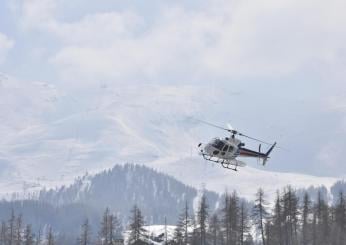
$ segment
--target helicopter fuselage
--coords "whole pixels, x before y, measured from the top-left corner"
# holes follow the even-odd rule
[[[231,137],[232,138],[228,138],[222,139],[216,138],[204,146],[200,151],[210,156],[216,157],[222,159],[228,160],[232,160],[236,158],[239,154],[239,148],[242,143],[241,142],[241,141],[235,138]]]
[[[199,150],[199,154],[203,156],[204,159],[213,162],[219,163],[225,168],[231,169],[236,171],[238,166],[242,167],[247,165],[245,163],[237,159],[237,157],[247,157],[256,158],[262,161],[262,164],[265,165],[268,159],[270,154],[275,147],[276,143],[272,144],[266,142],[250,136],[244,134],[234,129],[230,126],[228,129],[223,127],[199,120],[199,121],[203,123],[226,131],[230,133],[232,137],[227,137],[223,139],[217,138],[214,139],[205,145],[200,142],[198,146]],[[260,143],[258,151],[253,150],[245,148],[245,144],[235,137],[235,134],[270,146],[269,150],[265,153],[261,153],[261,145]]]
[[[235,170],[239,166],[245,166],[246,164],[236,159],[238,157],[249,157],[253,158],[262,159],[264,166],[269,156],[270,152],[272,151],[276,144],[275,142],[266,153],[261,153],[261,145],[259,146],[259,150],[257,151],[245,148],[245,144],[243,143],[233,135],[229,138],[222,139],[218,138],[213,139],[213,140],[204,146],[201,142],[199,145],[199,149],[200,153],[206,160],[214,162],[221,163],[223,167]]]

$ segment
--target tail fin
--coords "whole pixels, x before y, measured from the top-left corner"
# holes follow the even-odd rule
[[[268,159],[270,154],[276,145],[276,141],[270,148],[265,155],[265,158],[263,160],[263,167],[265,165]]]

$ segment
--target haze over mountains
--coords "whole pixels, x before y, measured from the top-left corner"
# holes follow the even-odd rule
[[[200,199],[203,192],[187,185],[170,176],[144,166],[126,164],[124,165],[117,165],[112,168],[93,175],[85,175],[77,178],[72,184],[58,188],[42,190],[37,194],[26,200],[0,201],[0,221],[8,220],[12,208],[16,214],[21,214],[26,223],[32,224],[34,230],[47,229],[48,225],[53,226],[55,231],[66,236],[67,241],[72,242],[78,233],[80,225],[87,216],[94,232],[98,230],[103,212],[107,207],[116,215],[122,226],[127,227],[131,209],[135,205],[139,206],[145,218],[145,225],[164,225],[165,218],[169,225],[175,225],[187,201],[190,216],[195,215],[198,209]],[[297,190],[300,205],[303,199],[303,195],[306,190],[314,203],[317,199],[317,194],[319,190],[322,198],[330,203],[335,203],[338,199],[340,191],[346,192],[346,182],[337,182],[330,188],[310,188]],[[215,192],[204,190],[210,213],[217,212],[222,209],[224,196]],[[248,200],[242,199],[251,211],[252,205]],[[249,199],[254,200],[254,194]]]
[[[13,208],[16,214],[22,214],[25,221],[33,225],[34,231],[44,227],[49,224],[58,232],[75,237],[79,231],[79,227],[87,216],[90,221],[94,231],[98,230],[102,215],[106,208],[110,209],[112,213],[116,214],[122,225],[127,226],[131,208],[135,205],[139,206],[145,217],[145,223],[148,225],[159,224],[164,224],[165,217],[168,223],[174,225],[177,221],[178,215],[187,203],[190,211],[196,210],[201,192],[176,180],[170,176],[158,172],[143,166],[128,164],[122,166],[117,165],[112,168],[94,175],[87,175],[77,178],[73,184],[55,189],[42,190],[39,194],[27,200],[11,201],[0,201],[0,220],[7,220]],[[205,192],[211,210],[215,210],[220,197],[217,193],[205,190]]]
[[[276,189],[289,184],[299,187],[314,185],[325,185],[329,188],[337,178],[326,178],[297,174],[270,172],[250,161],[248,167],[241,169],[239,173],[234,173],[204,161],[196,153],[196,144],[216,136],[224,136],[223,132],[216,131],[199,124],[194,118],[202,118],[206,106],[212,104],[216,108],[225,96],[230,96],[230,91],[213,90],[206,93],[203,86],[199,88],[181,85],[174,86],[170,85],[127,85],[112,86],[103,81],[97,86],[86,86],[82,89],[62,89],[57,85],[41,82],[19,81],[2,73],[0,80],[0,95],[3,101],[0,105],[1,116],[0,163],[2,170],[0,174],[0,186],[2,196],[9,197],[12,192],[28,192],[40,189],[44,186],[51,187],[73,182],[74,178],[87,172],[92,173],[111,167],[116,163],[121,164],[128,162],[144,164],[172,175],[188,184],[199,188],[202,184],[211,190],[222,192],[226,189],[236,189],[241,196],[252,197],[255,189],[260,185],[273,195]],[[279,164],[275,151],[269,164]],[[215,114],[210,111],[210,119]]]

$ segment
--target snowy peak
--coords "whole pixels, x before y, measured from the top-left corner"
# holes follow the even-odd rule
[[[140,207],[147,216],[148,221],[152,224],[162,224],[164,215],[167,219],[174,222],[179,212],[184,206],[186,201],[191,205],[198,196],[197,190],[182,183],[171,177],[144,166],[126,164],[124,165],[116,165],[111,170],[107,170],[95,175],[86,175],[81,178],[77,178],[75,182],[67,187],[62,187],[58,189],[44,190],[40,192],[39,201],[47,202],[53,205],[61,206],[76,203],[84,204],[99,210],[109,207],[119,213],[124,215],[129,213],[131,207],[136,204]],[[207,191],[206,193],[211,207],[214,207],[219,197],[216,193]]]

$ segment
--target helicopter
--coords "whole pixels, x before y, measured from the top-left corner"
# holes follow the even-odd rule
[[[242,133],[238,131],[233,129],[230,125],[226,128],[216,125],[201,120],[197,120],[210,126],[218,128],[226,131],[230,133],[230,137],[220,138],[216,138],[212,139],[209,143],[205,144],[201,143],[198,144],[199,154],[202,155],[205,160],[221,164],[224,168],[236,171],[238,167],[244,167],[247,165],[245,163],[237,159],[239,157],[248,157],[257,158],[260,162],[261,160],[264,167],[268,159],[270,154],[276,145],[276,141],[272,144],[249,136]],[[244,137],[261,143],[257,151],[245,148],[245,145],[240,139],[236,138],[236,135]],[[261,152],[261,144],[271,145],[270,146],[269,150],[265,152],[266,153]]]

